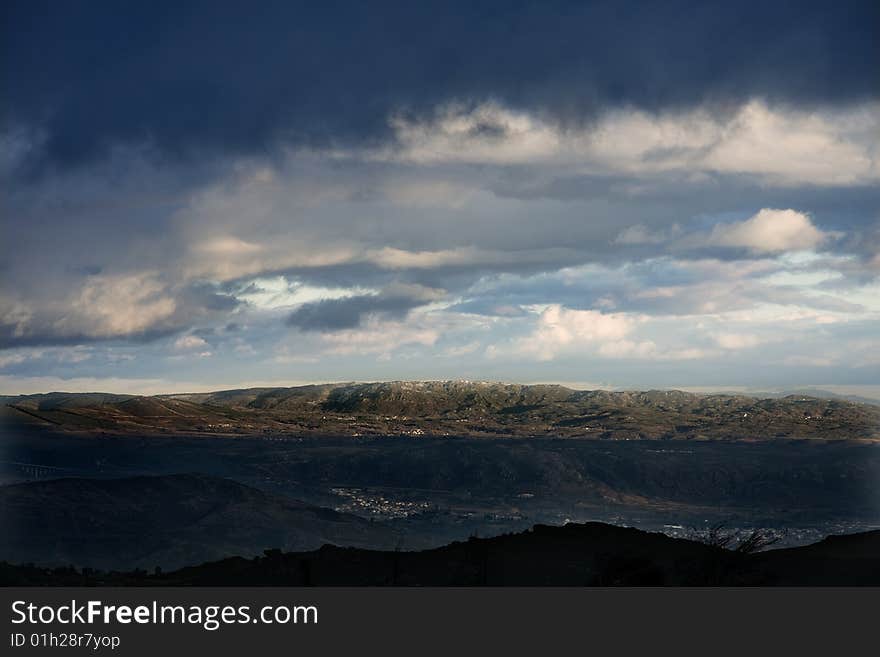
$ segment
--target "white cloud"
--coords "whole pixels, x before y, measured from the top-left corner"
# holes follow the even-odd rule
[[[355,261],[358,253],[355,248],[342,244],[311,244],[304,240],[296,240],[287,235],[282,237],[269,237],[260,242],[248,242],[245,247],[234,242],[214,242],[207,245],[197,242],[191,247],[191,257],[181,264],[182,279],[208,279],[216,281],[227,281],[295,267],[323,267]]]
[[[753,334],[735,333],[725,333],[717,333],[714,337],[717,344],[722,348],[728,350],[736,350],[752,348],[762,343],[762,341],[759,336]]]
[[[340,287],[327,287],[308,285],[296,280],[292,280],[284,276],[256,278],[242,283],[242,289],[235,294],[237,298],[250,304],[255,308],[261,310],[271,310],[296,306],[305,303],[329,299],[339,299],[362,295],[379,293],[376,289],[359,287],[344,288]]]
[[[535,349],[541,358],[552,358],[559,349],[572,345],[619,340],[631,332],[637,320],[625,314],[607,314],[592,310],[569,310],[557,304],[549,307],[541,314],[536,332],[532,337],[535,344]]]
[[[784,357],[782,363],[787,366],[798,367],[829,367],[835,365],[835,359],[825,356],[816,356],[797,354]]]
[[[571,256],[571,250],[563,248],[547,248],[510,251],[481,249],[473,246],[465,246],[450,249],[414,251],[391,247],[369,250],[358,256],[353,256],[353,261],[369,262],[387,270],[410,269],[428,269],[474,265],[501,265],[519,263],[538,263],[559,261]]]
[[[649,340],[636,341],[624,339],[601,344],[598,349],[598,354],[604,357],[611,358],[649,358],[657,355],[657,346],[653,341]]]
[[[512,351],[541,360],[552,360],[565,350],[589,347],[598,347],[605,343],[620,341],[628,335],[639,319],[625,314],[607,314],[593,310],[574,310],[565,308],[558,304],[548,306],[540,315],[535,330],[528,336],[515,341]],[[490,348],[487,353],[491,356],[499,355],[504,349],[496,346]]]
[[[42,350],[26,350],[9,353],[0,354],[0,368],[8,367],[14,365],[20,364],[33,359],[41,357],[43,352]]]
[[[703,162],[707,167],[720,172],[743,173],[769,176],[775,182],[784,184],[813,183],[831,185],[848,185],[877,180],[879,171],[875,161],[880,131],[878,107],[871,106],[825,114],[817,112],[800,112],[772,109],[763,103],[754,101],[744,106],[733,120],[724,126],[720,140],[713,146]]]
[[[387,269],[422,268],[426,269],[447,266],[460,266],[484,261],[488,256],[492,257],[493,254],[487,254],[473,247],[463,247],[452,249],[428,251],[409,251],[392,247],[384,247],[379,249],[368,252],[365,259]]]
[[[398,157],[420,163],[455,161],[486,162],[502,164],[534,162],[553,158],[563,146],[562,135],[551,126],[523,112],[514,112],[494,103],[487,103],[472,108],[462,105],[453,104],[439,109],[434,119],[428,122],[411,121],[401,116],[392,117],[390,123],[402,148],[392,153],[384,153],[384,157]]]
[[[89,277],[69,304],[68,312],[55,323],[54,328],[61,335],[82,335],[104,338],[127,336],[153,328],[163,320],[169,319],[175,312],[177,305],[175,300],[159,280],[157,274],[149,272],[115,276],[101,275]]]
[[[442,355],[448,357],[458,357],[476,352],[481,346],[478,341],[472,341],[464,344],[451,346],[443,350]]]
[[[401,346],[421,345],[429,347],[434,345],[441,336],[440,330],[428,326],[416,325],[395,321],[384,321],[371,316],[365,323],[363,327],[323,334],[320,339],[324,346],[323,353],[337,355],[366,354],[375,354],[381,357],[387,357]]]
[[[682,360],[704,358],[711,353],[699,348],[658,345],[654,340],[640,338],[633,335],[637,327],[645,323],[648,318],[642,315],[631,313],[605,313],[594,310],[575,310],[565,308],[558,304],[552,304],[542,311],[532,332],[507,344],[490,345],[486,352],[487,357],[494,358],[514,355],[542,361],[550,361],[563,357],[596,356],[609,359]]]
[[[71,347],[23,348],[0,353],[0,368],[21,364],[31,361],[46,360],[56,363],[73,364],[84,362],[92,358],[94,352],[88,347],[78,345]]]
[[[4,296],[0,296],[0,324],[7,326],[12,327],[12,335],[16,337],[20,337],[26,334],[28,329],[34,318],[34,311],[29,304],[17,299]]]
[[[207,253],[213,256],[226,257],[233,257],[244,254],[250,254],[259,252],[264,249],[263,245],[251,242],[248,242],[232,236],[223,236],[199,242],[193,245],[193,250],[197,252]]]
[[[716,116],[702,109],[660,115],[627,109],[602,115],[594,124],[583,128],[564,129],[537,116],[488,103],[473,107],[455,104],[439,109],[432,119],[419,122],[398,117],[390,119],[399,146],[374,153],[373,157],[425,164],[456,162],[508,165],[513,164],[552,164],[578,167],[580,171],[650,175],[676,171],[690,178],[699,173],[747,174],[759,177],[765,184],[780,185],[818,184],[830,186],[864,184],[880,179],[877,155],[880,144],[880,111],[872,104],[823,112],[802,112],[753,100],[732,114]]]
[[[764,208],[745,221],[716,225],[706,240],[707,245],[746,248],[756,252],[765,253],[814,249],[830,238],[830,234],[817,229],[806,214],[790,209],[772,209]]]
[[[175,349],[183,351],[188,351],[205,347],[208,343],[202,338],[195,335],[186,335],[178,338],[174,344]]]
[[[771,254],[785,252],[802,252],[817,248],[833,239],[842,237],[842,233],[821,230],[814,225],[809,215],[792,209],[764,208],[746,220],[716,224],[710,232],[691,231],[686,233],[680,224],[674,224],[668,229],[652,230],[641,224],[632,225],[621,231],[613,241],[614,244],[629,245],[666,245],[671,249],[686,249],[709,246],[735,248],[745,248],[756,254]],[[835,272],[826,272],[825,277],[840,275]]]

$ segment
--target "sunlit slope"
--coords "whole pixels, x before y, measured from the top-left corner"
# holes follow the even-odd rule
[[[787,438],[849,439],[880,439],[880,406],[797,395],[778,398],[759,398],[736,395],[702,395],[678,391],[578,391],[555,385],[522,385],[452,381],[312,385],[288,388],[261,388],[147,397],[104,394],[74,394],[58,393],[3,398],[7,417],[43,421],[64,429],[112,432],[187,432],[217,434],[298,433],[305,435],[411,435],[561,437],[612,439],[672,439],[757,440]]]

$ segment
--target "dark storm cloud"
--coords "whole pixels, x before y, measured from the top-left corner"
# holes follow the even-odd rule
[[[456,291],[464,290],[481,277],[507,272],[512,272],[523,276],[580,264],[587,260],[596,261],[599,257],[590,252],[569,250],[563,253],[555,252],[549,256],[525,262],[517,259],[516,255],[511,256],[509,261],[496,263],[482,263],[478,262],[423,268],[405,268],[389,270],[372,263],[361,263],[308,267],[290,267],[262,272],[262,276],[269,277],[279,275],[313,286],[350,288],[365,287],[379,288],[397,284],[412,285]],[[242,289],[242,280],[226,282],[221,287],[230,293],[241,295],[259,291],[259,287],[251,283]],[[252,276],[247,276],[243,280],[250,280]]]
[[[360,143],[388,138],[388,114],[401,110],[419,114],[449,100],[469,101],[491,98],[565,122],[585,120],[604,107],[629,105],[651,110],[711,103],[723,108],[752,97],[802,104],[858,101],[877,94],[876,2],[711,2],[445,2],[441,3],[155,2],[4,2],[2,36],[3,124],[38,126],[45,138],[29,165],[73,165],[96,157],[118,142],[145,142],[171,156],[210,152],[266,154],[278,144]]]
[[[132,332],[125,335],[111,338],[89,334],[84,332],[61,335],[50,326],[38,326],[25,335],[21,335],[17,330],[15,325],[0,322],[0,350],[13,349],[29,347],[58,347],[84,345],[95,343],[124,343],[145,344],[166,338],[180,332],[182,328],[178,327],[170,328],[152,328],[141,331]]]
[[[229,295],[215,292],[209,286],[199,285],[194,285],[181,296],[182,301],[188,305],[202,308],[207,311],[224,312],[228,312],[233,310],[239,306],[241,302],[234,297]]]
[[[764,184],[756,176],[709,174],[705,179],[688,181],[676,174],[655,175],[651,181],[640,180],[637,198],[632,191],[633,177],[620,174],[567,175],[543,171],[536,167],[510,167],[491,183],[491,191],[499,197],[528,201],[544,199],[572,202],[599,199],[628,204],[640,203],[653,208],[663,208],[668,217],[724,212],[743,205],[769,207],[801,207],[808,211],[829,214],[831,220],[842,221],[855,218],[857,222],[871,216],[880,203],[880,189],[876,185],[862,184],[845,187],[832,187],[805,184],[775,187]]]
[[[426,303],[426,301],[405,296],[361,295],[338,299],[328,299],[304,304],[286,318],[287,325],[306,331],[331,331],[348,329],[358,327],[366,316],[376,314],[392,318],[404,317],[410,310]]]

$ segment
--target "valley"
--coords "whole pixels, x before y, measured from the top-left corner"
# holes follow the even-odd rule
[[[152,397],[59,393],[3,399],[0,439],[0,486],[6,526],[16,527],[0,550],[0,560],[122,568],[182,567],[217,558],[262,554],[263,549],[309,550],[326,543],[368,549],[425,550],[468,539],[522,531],[535,525],[601,522],[696,540],[721,523],[735,533],[760,530],[785,546],[804,545],[832,535],[880,528],[880,442],[874,440],[878,407],[846,401],[806,398],[757,399],[672,392],[623,393],[579,392],[556,386],[511,386],[449,382],[421,384],[358,384]],[[585,435],[580,420],[602,416],[603,432]],[[772,435],[743,427],[754,416],[757,427],[774,427]],[[679,432],[674,426],[700,427]],[[455,423],[460,433],[445,433]]]

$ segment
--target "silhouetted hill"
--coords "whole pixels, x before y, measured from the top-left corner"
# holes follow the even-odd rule
[[[0,560],[52,565],[76,564],[80,566],[110,568],[152,568],[157,565],[172,568],[234,555],[255,555],[271,545],[289,550],[309,550],[328,543],[367,547],[393,547],[399,538],[386,526],[354,516],[271,495],[227,479],[185,474],[156,477],[136,477],[120,479],[61,479],[0,487],[0,510],[3,530],[0,534]]]
[[[580,586],[825,585],[880,585],[880,532],[835,537],[814,546],[752,554],[734,552],[692,541],[598,523],[587,523],[553,527],[539,525],[524,533],[453,543],[441,548],[417,552],[388,552],[326,546],[312,552],[286,553],[274,549],[255,559],[231,558],[163,574],[82,572],[72,569],[49,570],[0,563],[0,582],[7,585],[120,585],[365,586]],[[830,553],[821,546],[828,542],[835,544]]]
[[[802,583],[810,585],[880,585],[880,530],[839,536],[830,536],[817,543],[803,547],[774,550],[760,554],[758,561],[765,570],[772,573],[779,583]]]
[[[194,394],[139,397],[116,395],[55,393],[3,398],[8,419],[52,424],[63,429],[113,433],[180,433],[229,434],[296,433],[302,435],[343,435],[544,436],[613,439],[669,439],[756,440],[777,438],[880,439],[880,407],[837,399],[823,399],[798,395],[765,399],[736,395],[702,395],[677,391],[578,391],[555,385],[525,385],[448,381],[313,385],[290,388],[258,388]]]

